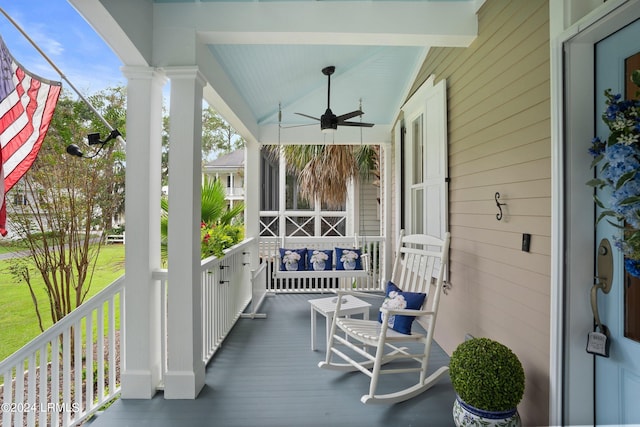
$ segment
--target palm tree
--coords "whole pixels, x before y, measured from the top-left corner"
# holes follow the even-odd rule
[[[201,195],[201,223],[211,227],[226,227],[236,225],[240,220],[239,216],[244,210],[244,203],[239,203],[229,209],[225,198],[226,194],[225,189],[221,181],[205,176],[202,186]],[[161,199],[161,246],[163,259],[166,259],[168,239],[168,200],[166,196]],[[239,236],[230,240],[227,247],[239,242],[237,240],[242,238]],[[239,233],[233,233],[235,237]]]
[[[319,200],[333,208],[337,208],[343,205],[346,197],[348,182],[359,174],[366,176],[373,173],[379,179],[379,159],[377,146],[362,145],[358,146],[344,145],[285,145],[282,150],[289,172],[297,176],[300,189],[300,196],[311,202]],[[278,153],[279,146],[271,146],[270,151],[274,156]]]

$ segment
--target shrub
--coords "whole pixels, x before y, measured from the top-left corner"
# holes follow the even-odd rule
[[[487,338],[474,338],[460,344],[453,353],[450,360],[450,377],[455,391],[464,402],[476,408],[488,411],[505,411],[516,408],[523,396],[525,379],[524,371],[518,358],[510,349],[502,344]]]

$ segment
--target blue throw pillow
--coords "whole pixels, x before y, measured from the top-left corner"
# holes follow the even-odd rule
[[[332,270],[333,266],[333,250],[307,249],[307,269],[310,271],[321,271]]]
[[[389,280],[386,290],[386,297],[381,307],[389,309],[413,309],[417,310],[421,308],[426,297],[425,293],[404,292]],[[411,329],[415,316],[399,315],[391,315],[388,320],[388,326],[395,331],[405,334],[411,334]],[[382,323],[382,313],[379,313],[378,321]]]
[[[306,270],[306,258],[307,250],[306,248],[300,249],[290,249],[280,248],[280,271],[302,271]]]
[[[362,270],[361,251],[360,249],[335,248],[336,256],[336,270]]]

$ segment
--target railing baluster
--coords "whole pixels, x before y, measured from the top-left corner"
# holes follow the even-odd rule
[[[26,372],[28,385],[27,390],[27,397],[26,401],[28,405],[26,410],[27,420],[27,425],[31,426],[35,424],[35,413],[34,409],[36,402],[36,382],[37,378],[36,367],[36,357],[37,355],[35,351],[29,356],[28,363],[28,371]]]
[[[161,373],[163,379],[168,369],[167,362],[167,297],[167,282],[166,277],[160,280],[160,337],[161,359]]]
[[[3,389],[3,403],[8,404],[13,404],[13,389],[12,385],[13,375],[13,367],[9,367],[7,370],[0,372],[4,384]],[[12,427],[12,411],[2,411],[2,423],[3,427]]]
[[[97,307],[96,326],[97,337],[96,344],[96,351],[97,375],[97,398],[100,400],[104,398],[104,385],[105,381],[104,368],[105,351],[104,338],[104,309],[103,311],[104,304]]]
[[[85,411],[89,411],[93,402],[93,383],[94,379],[93,374],[94,357],[93,350],[93,313],[91,313],[86,317],[85,330],[86,345],[85,366],[84,371],[86,380],[84,381],[85,385]],[[82,354],[80,355],[80,362],[82,367]],[[82,368],[81,369],[81,380],[82,378]]]
[[[54,405],[59,403],[60,383],[60,342],[60,335],[56,335],[51,341],[51,401]],[[49,411],[51,419],[50,421],[52,426],[57,427],[59,424],[59,416],[53,411]]]
[[[15,398],[16,408],[24,404],[24,366],[22,362],[21,364],[16,366],[15,383]],[[24,413],[20,411],[15,411],[14,418],[15,424],[19,426],[23,425],[24,421],[23,417]]]
[[[63,399],[62,403],[71,401],[71,337],[70,339],[71,331],[71,327],[65,330],[63,337],[63,365],[62,369],[63,383],[63,391],[62,389]],[[69,425],[69,414],[65,411],[63,414],[63,425]]]
[[[50,343],[48,342],[43,344],[40,350],[39,385],[39,389],[38,419],[39,425],[42,426],[50,425],[47,421],[48,395],[49,381],[48,364]]]
[[[74,383],[74,402],[77,408],[82,409],[83,394],[82,385],[83,370],[82,365],[82,339],[81,328],[82,319],[79,319],[73,329],[74,360],[72,368]],[[65,414],[71,415],[71,411],[66,410],[70,408],[63,408]]]
[[[120,389],[116,385],[116,374],[117,364],[116,345],[117,335],[115,318],[116,316],[118,298],[121,298],[125,295],[122,292],[114,296],[104,302],[103,308],[106,306],[106,313],[101,316],[105,321],[106,324],[103,324],[103,329],[106,329],[106,336],[103,341],[106,339],[106,344],[103,344],[103,351],[101,358],[105,363],[102,384],[106,383],[106,387],[100,397],[103,400],[108,400],[113,394],[113,389]],[[124,322],[124,310],[120,309],[120,320],[121,326]],[[124,336],[120,333],[120,346],[124,348]],[[124,307],[122,298],[118,307]],[[107,353],[106,361],[104,353],[105,349]],[[123,330],[122,325],[119,330]]]

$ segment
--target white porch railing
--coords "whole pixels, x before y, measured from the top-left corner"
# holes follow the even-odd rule
[[[65,426],[74,425],[85,419],[118,394],[121,386],[116,378],[120,368],[121,353],[117,353],[117,343],[120,338],[121,327],[117,320],[124,304],[124,275],[9,357],[0,363],[2,414],[2,426]]]
[[[274,237],[282,235],[284,229],[286,236],[343,236],[347,220],[347,213],[343,211],[298,210],[286,210],[282,216],[278,211],[260,211],[260,235],[264,237]]]
[[[273,273],[276,268],[279,257],[279,249],[282,245],[281,239],[277,237],[260,237],[260,253],[261,262],[267,263],[267,290],[271,292],[291,293],[296,292],[321,292],[340,288],[340,280],[346,279],[326,278],[275,278]],[[369,254],[371,274],[366,278],[359,278],[349,285],[355,290],[364,291],[381,291],[381,280],[387,276],[383,260],[387,258],[385,254],[384,236],[358,236],[359,246],[364,252]],[[353,237],[330,236],[318,237],[295,237],[286,237],[286,244],[289,249],[301,248],[314,249],[324,249],[338,247],[353,246]]]
[[[119,393],[120,385],[116,379],[124,352],[124,341],[117,354],[117,344],[125,325],[124,312],[125,296],[124,275],[0,364],[0,398],[2,405],[2,426],[67,426],[76,424],[87,418]],[[223,258],[212,257],[201,261],[202,341],[204,363],[211,359],[253,298],[264,294],[253,296],[252,291],[260,290],[251,279],[251,254],[257,252],[261,262],[266,264],[266,292],[317,292],[338,288],[338,282],[331,279],[273,279],[272,273],[280,244],[279,238],[263,237],[259,239],[249,239],[227,250]],[[372,274],[367,278],[358,280],[353,287],[358,290],[380,290],[380,279],[385,276],[384,265],[384,237],[360,237],[360,247],[370,254]],[[167,369],[166,333],[167,329],[167,270],[158,270],[152,274],[161,287],[161,351],[163,377]],[[294,244],[296,239],[303,239],[307,248],[344,244],[345,237],[294,238],[288,238],[288,243]],[[255,275],[264,281],[265,274]],[[122,326],[116,321],[120,317]],[[83,384],[94,385],[87,388]]]
[[[232,197],[234,196],[239,197],[243,197],[244,195],[244,188],[242,187],[226,187],[226,195]]]
[[[258,244],[256,239],[248,239],[225,251],[225,256],[221,258],[212,257],[202,260],[201,267],[202,339],[203,359],[206,364],[219,348],[221,344],[252,299],[252,292],[250,262],[250,252],[258,250]],[[170,319],[167,314],[167,301],[168,271],[164,269],[153,272],[153,278],[159,281],[161,288],[161,332],[162,379],[167,371],[167,355],[166,340],[167,323]],[[162,389],[164,385],[162,381],[158,388]]]

